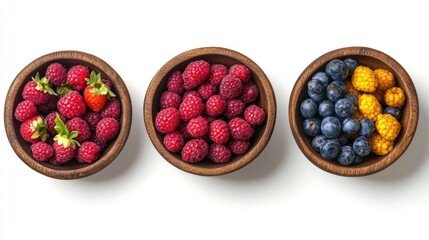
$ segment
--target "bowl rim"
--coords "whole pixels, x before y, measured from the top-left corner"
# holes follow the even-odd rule
[[[9,142],[18,157],[28,166],[34,170],[44,175],[52,178],[65,180],[81,178],[94,174],[104,168],[112,162],[120,152],[126,143],[130,130],[132,118],[132,110],[131,99],[127,88],[124,82],[117,72],[106,62],[97,56],[85,52],[74,50],[62,50],[49,53],[39,57],[32,61],[21,70],[12,82],[7,93],[4,109],[4,125]],[[111,80],[115,86],[115,90],[121,98],[121,113],[120,123],[121,129],[116,139],[114,140],[115,144],[110,145],[103,156],[95,162],[90,164],[82,164],[82,167],[78,167],[71,169],[58,169],[52,166],[52,168],[39,162],[34,160],[32,156],[28,155],[17,139],[21,136],[14,131],[13,122],[15,121],[14,116],[14,106],[13,101],[7,101],[7,99],[14,99],[23,83],[27,80],[31,73],[35,72],[41,66],[49,62],[60,61],[71,61],[81,62],[82,64],[95,66],[104,72],[108,76],[112,78]]]
[[[289,117],[290,127],[296,143],[308,160],[321,169],[330,173],[341,176],[364,176],[376,173],[386,168],[394,163],[406,150],[410,144],[417,128],[419,113],[418,99],[416,90],[411,78],[404,68],[394,59],[390,56],[383,52],[372,48],[360,46],[353,46],[336,49],[328,52],[317,58],[304,69],[294,84],[289,101]],[[352,167],[348,166],[335,165],[327,160],[324,160],[316,156],[311,148],[300,135],[297,129],[302,127],[294,120],[298,113],[294,112],[298,103],[298,97],[302,88],[306,86],[307,81],[316,70],[321,68],[330,60],[337,58],[342,58],[350,56],[370,57],[382,62],[395,71],[407,84],[404,84],[405,92],[412,93],[407,95],[407,103],[411,113],[410,118],[406,120],[408,124],[408,130],[404,132],[404,136],[400,142],[394,148],[401,148],[403,151],[393,151],[383,157],[383,159],[370,165],[364,166],[357,165]]]
[[[243,54],[231,49],[220,47],[201,47],[185,51],[177,55],[169,60],[159,69],[152,79],[147,89],[144,101],[143,111],[146,130],[149,137],[153,145],[160,155],[172,165],[186,172],[203,176],[215,176],[230,173],[242,168],[252,161],[261,153],[268,143],[272,134],[275,125],[276,113],[276,101],[274,91],[268,78],[260,67],[252,60]],[[261,136],[261,138],[257,145],[250,149],[239,161],[231,162],[224,164],[218,164],[218,166],[211,168],[206,168],[202,167],[197,164],[187,163],[174,157],[163,145],[162,141],[156,137],[157,133],[154,124],[154,119],[152,115],[153,110],[152,105],[157,87],[172,69],[178,65],[205,55],[219,55],[225,57],[229,57],[240,62],[245,63],[248,68],[255,74],[262,79],[261,84],[264,88],[267,95],[273,97],[267,99],[267,107],[266,122],[267,126]]]

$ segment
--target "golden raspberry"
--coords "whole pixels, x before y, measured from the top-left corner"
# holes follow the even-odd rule
[[[358,66],[353,73],[351,81],[354,88],[357,90],[365,92],[374,92],[378,86],[378,82],[373,71],[369,68],[364,66]]]
[[[380,135],[379,133],[375,132],[369,138],[371,149],[372,152],[378,155],[385,155],[392,151],[394,146],[394,141],[387,140]]]
[[[378,85],[377,89],[383,90],[384,91],[390,88],[395,86],[395,80],[394,76],[390,71],[383,69],[375,69],[374,72],[375,76],[378,81]]]
[[[405,101],[405,94],[403,90],[401,88],[397,87],[392,87],[387,90],[384,96],[384,100],[386,104],[387,105],[393,107],[401,107],[404,105]]]
[[[401,126],[399,122],[396,118],[389,114],[379,114],[375,123],[375,127],[377,131],[381,136],[387,140],[394,141],[398,135],[401,129]]]
[[[363,94],[359,96],[358,101],[358,108],[363,117],[369,118],[371,120],[375,122],[377,120],[377,116],[382,113],[382,108],[380,104],[377,99],[373,95],[369,94]]]
[[[342,82],[346,85],[347,91],[347,93],[351,93],[358,97],[361,93],[353,87],[353,86],[350,79],[347,79]]]

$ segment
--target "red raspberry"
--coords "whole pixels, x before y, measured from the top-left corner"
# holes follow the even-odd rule
[[[187,91],[183,94],[182,99],[184,99],[188,97],[188,96],[192,96],[196,97],[201,98],[201,96],[198,91],[192,90],[191,91]]]
[[[57,112],[50,112],[46,117],[47,126],[49,133],[53,135],[53,136],[57,134],[57,131],[55,129],[55,119],[57,114],[59,115],[60,119],[64,122],[68,121],[67,120],[67,118],[61,114]]]
[[[265,118],[265,113],[264,109],[261,108],[256,105],[250,105],[245,109],[244,114],[244,118],[249,124],[254,125],[258,125],[264,122]]]
[[[48,137],[49,135],[47,129],[47,125],[45,120],[43,116],[39,115],[37,115],[28,119],[22,123],[21,122],[20,130],[20,134],[23,138],[25,140],[29,142],[36,143],[34,142],[45,141]]]
[[[95,131],[96,127],[98,123],[102,118],[102,116],[98,113],[93,111],[89,111],[85,113],[82,118],[87,122],[90,128],[90,129]]]
[[[101,82],[108,86],[109,88],[109,89],[113,91],[113,86],[114,88],[112,81],[107,79],[101,79]]]
[[[216,88],[215,86],[210,84],[211,83],[204,83],[198,87],[198,92],[203,100],[207,100],[208,99],[213,95],[216,93]]]
[[[178,71],[174,71],[169,77],[167,81],[167,87],[168,91],[173,92],[178,94],[182,94],[184,91],[185,90],[183,84],[182,72]]]
[[[74,90],[79,90],[77,91],[83,90],[86,86],[86,78],[90,78],[90,72],[88,68],[88,67],[81,65],[76,65],[72,67],[68,70],[67,77],[67,82],[71,85]]]
[[[256,85],[250,82],[244,86],[240,98],[243,102],[247,104],[255,101],[259,95],[259,91]]]
[[[245,153],[249,150],[250,146],[251,145],[249,141],[243,140],[233,140],[228,143],[228,146],[232,153],[236,154],[237,155],[241,155]]]
[[[224,114],[224,115],[230,119],[240,116],[244,109],[245,105],[241,100],[237,99],[232,99],[234,100],[228,100],[226,104],[226,108]]]
[[[100,154],[101,150],[100,146],[93,142],[88,141],[83,143],[82,143],[76,154],[76,158],[79,162],[86,163],[91,163],[97,160]]]
[[[205,110],[208,116],[213,117],[215,117],[221,114],[225,111],[226,107],[226,101],[219,95],[213,95],[207,100],[205,106]]]
[[[160,99],[160,103],[161,109],[164,109],[172,107],[178,109],[182,100],[180,95],[176,93],[168,91],[164,91],[161,95]]]
[[[91,131],[89,126],[87,122],[84,120],[78,117],[77,117],[67,121],[66,125],[69,131],[69,132],[76,131],[78,132],[78,136],[74,139],[80,143],[82,143],[89,139],[91,136]]]
[[[62,98],[57,102],[57,107],[59,112],[69,119],[82,116],[86,111],[86,104],[81,94],[77,91],[72,91],[68,93]]]
[[[107,103],[105,107],[101,110],[100,114],[102,118],[112,117],[113,118],[119,118],[121,114],[121,110],[120,101],[116,98],[111,98]]]
[[[230,131],[228,125],[224,120],[218,119],[212,122],[209,127],[209,137],[214,143],[223,144],[227,143],[228,140],[230,135]]]
[[[50,80],[53,85],[57,87],[61,86],[61,84],[67,81],[67,70],[59,63],[51,63],[47,68],[46,73],[45,71],[45,76]]]
[[[243,87],[243,85],[242,81],[238,78],[234,77],[230,75],[227,75],[222,81],[219,88],[220,91],[220,95],[225,99],[233,99],[240,95],[242,91]]]
[[[28,119],[38,114],[37,108],[33,102],[29,100],[25,100],[21,102],[16,106],[14,114],[15,117],[18,121],[23,122]]]
[[[183,161],[191,163],[195,163],[203,160],[208,154],[209,148],[208,144],[204,140],[198,139],[193,139],[189,141],[188,141],[183,148],[181,154]]]
[[[180,115],[181,119],[186,122],[198,116],[200,116],[204,109],[204,103],[203,103],[201,98],[191,95],[187,95],[189,96],[185,97],[179,107]]]
[[[185,144],[185,141],[182,135],[177,131],[170,133],[165,135],[164,140],[163,138],[163,143],[167,150],[171,152],[178,152],[182,149]]]
[[[105,118],[101,119],[97,125],[95,133],[97,137],[98,138],[102,141],[106,142],[113,139],[114,138],[118,135],[120,128],[119,122],[114,118],[108,117],[109,118]]]
[[[36,142],[38,143],[33,143],[31,146],[31,150],[34,158],[40,161],[45,161],[52,157],[54,153],[54,149],[53,148],[50,144],[43,142]]]
[[[37,74],[35,79],[34,77],[33,80],[27,83],[24,87],[22,94],[23,99],[32,101],[35,105],[39,105],[44,104],[49,101],[51,95],[47,92],[49,91],[53,91],[53,90],[49,88],[48,81],[45,77],[41,81],[38,77],[38,75]],[[44,88],[48,88],[51,90],[40,90],[38,89],[46,89]]]
[[[208,80],[209,83],[215,86],[216,86],[220,85],[223,79],[227,74],[228,76],[228,69],[225,65],[221,64],[214,64],[210,66],[211,73],[210,71],[210,76]]]
[[[93,135],[90,141],[94,142],[95,143],[100,147],[100,151],[104,149],[107,145],[107,143],[106,142],[99,139],[96,135],[97,134],[93,134]]]
[[[209,77],[210,73],[210,67],[209,63],[203,60],[198,60],[192,62],[188,64],[184,71],[182,75],[184,83],[184,87],[187,91],[188,90],[192,89],[198,86],[202,83]]]
[[[76,149],[75,145],[68,145],[66,148],[63,144],[59,144],[58,141],[54,141],[53,145],[54,151],[54,157],[50,162],[55,165],[59,165],[67,162],[74,158],[76,154]]]
[[[57,102],[58,100],[57,96],[51,95],[50,94],[49,100],[45,103],[37,106],[37,109],[41,112],[47,113],[52,111],[56,110],[57,106]]]
[[[187,124],[189,123],[185,122],[181,122],[180,126],[179,126],[178,130],[183,137],[185,141],[186,141],[192,138],[192,137],[187,130]]]
[[[170,133],[176,130],[180,124],[180,114],[178,109],[170,107],[172,108],[163,109],[156,115],[155,122],[155,126],[158,131],[162,133]]]
[[[234,118],[228,122],[228,126],[230,130],[231,135],[234,139],[241,140],[247,140],[251,138],[254,132],[254,131],[250,124],[243,119],[239,117],[235,117],[237,118]]]
[[[223,145],[214,143],[215,144],[210,145],[209,150],[208,158],[214,162],[217,163],[225,163],[230,161],[232,155],[230,149]]]
[[[208,131],[209,127],[209,125],[206,119],[201,116],[198,116],[198,117],[191,119],[187,125],[187,130],[188,132],[191,136],[196,138],[204,136]]]
[[[243,84],[248,82],[250,78],[250,70],[244,65],[240,64],[236,64],[232,66],[231,66],[229,70],[229,75],[231,75],[240,79],[243,83]]]

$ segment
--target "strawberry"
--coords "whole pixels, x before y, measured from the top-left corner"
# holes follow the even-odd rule
[[[80,134],[76,131],[69,131],[66,125],[60,118],[57,113],[55,120],[55,129],[58,133],[54,138],[53,149],[54,147],[54,158],[52,161],[53,164],[58,165],[67,162],[73,158],[76,154],[77,148],[80,144],[74,139]]]
[[[39,115],[37,115],[23,122],[20,127],[20,133],[24,140],[34,143],[41,141],[46,141],[46,140],[49,136],[47,128],[47,124],[46,121],[43,116]]]
[[[100,112],[105,106],[108,100],[108,98],[117,96],[110,90],[110,87],[102,82],[100,73],[96,74],[93,70],[90,75],[90,78],[86,78],[87,86],[84,91],[84,99],[88,107],[91,109],[95,112]]]
[[[48,78],[44,77],[40,79],[38,71],[35,76],[36,77],[32,77],[32,81],[28,82],[24,87],[22,94],[23,99],[32,101],[35,105],[39,105],[44,104],[49,101],[51,95],[56,95],[56,94],[50,86],[50,82]]]

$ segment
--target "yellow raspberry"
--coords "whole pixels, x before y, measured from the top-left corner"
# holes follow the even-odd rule
[[[346,85],[347,91],[347,93],[351,93],[358,97],[361,93],[353,87],[353,86],[350,79],[347,79],[342,82]]]
[[[374,92],[378,86],[378,82],[373,71],[369,68],[364,66],[358,66],[355,70],[353,74],[351,79],[353,87],[357,90],[365,92]]]
[[[392,151],[394,146],[394,141],[387,140],[380,135],[379,133],[375,132],[368,139],[370,143],[371,149],[372,152],[378,155],[385,155]]]
[[[405,94],[403,90],[401,88],[397,87],[392,87],[387,90],[384,96],[384,100],[386,104],[387,105],[393,107],[401,107],[404,105],[405,101]]]
[[[359,96],[358,101],[358,108],[363,117],[369,118],[371,120],[375,122],[377,120],[377,116],[382,113],[382,108],[380,104],[377,99],[373,95],[369,94],[363,94]]]
[[[387,70],[383,69],[375,69],[374,72],[375,76],[378,81],[378,85],[377,89],[385,91],[386,90],[390,88],[395,86],[395,79],[393,74]]]
[[[381,136],[387,140],[394,141],[398,135],[401,129],[401,126],[399,122],[396,118],[389,114],[379,114],[375,123],[375,127],[377,131]]]

